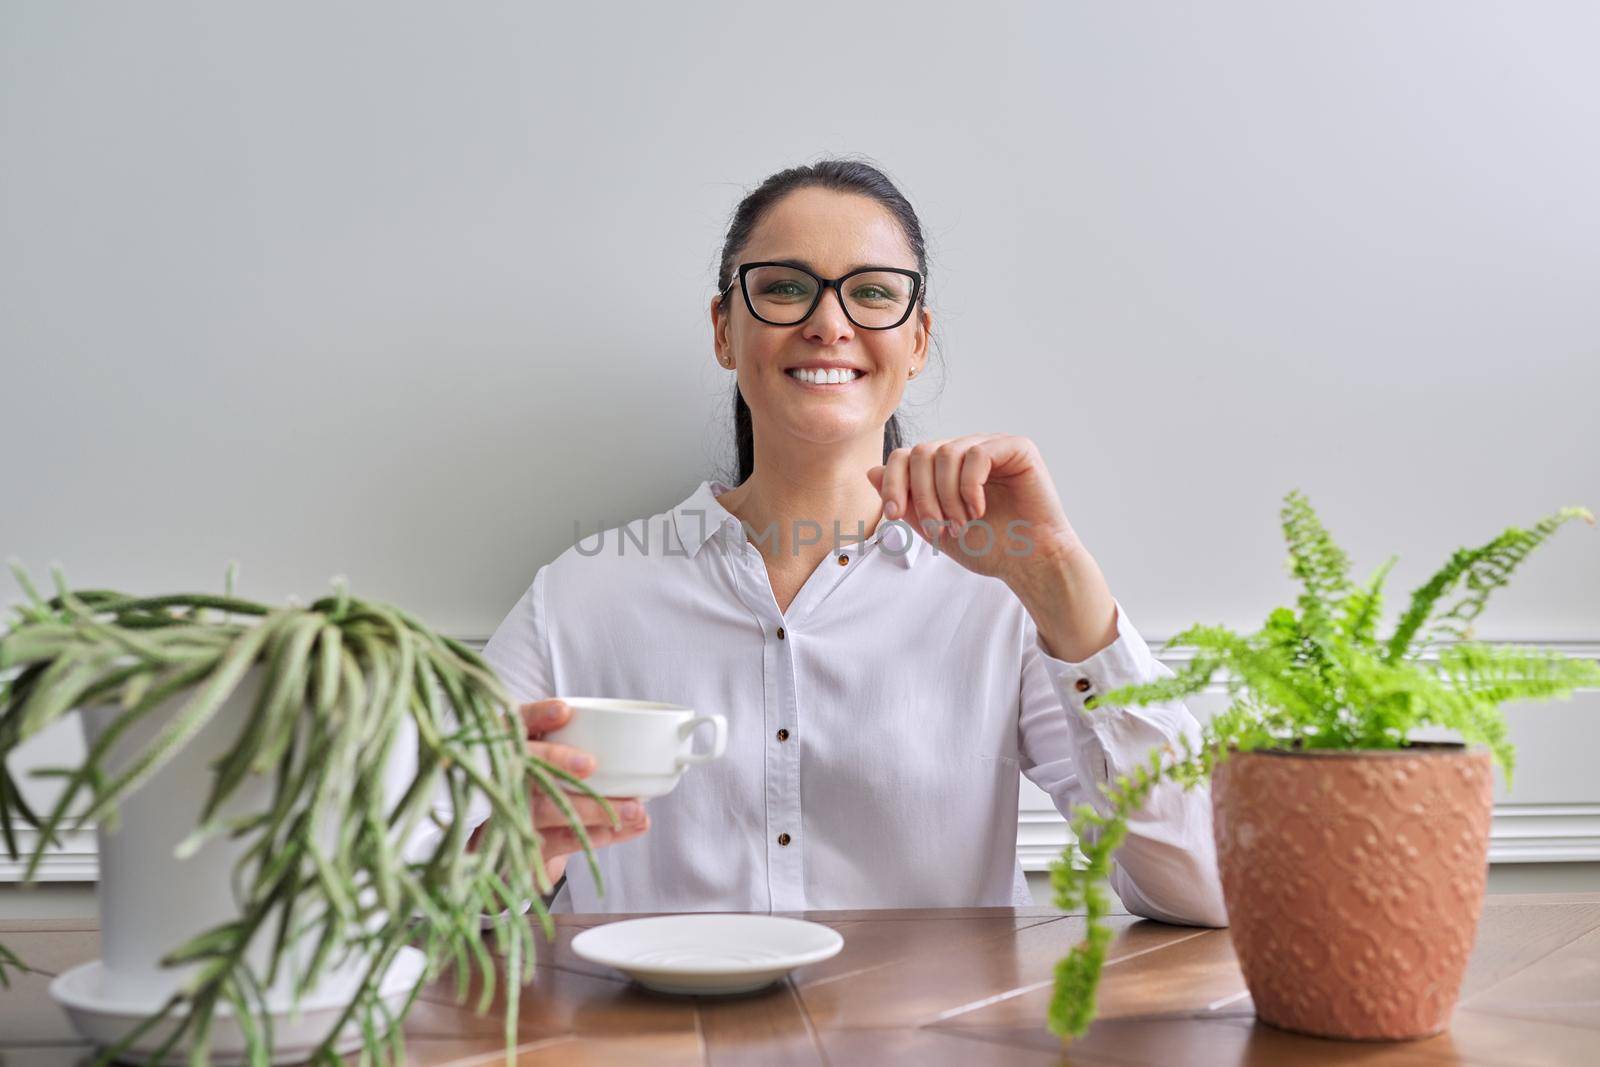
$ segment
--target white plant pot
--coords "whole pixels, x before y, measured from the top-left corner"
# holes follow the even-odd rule
[[[75,984],[66,982],[59,997],[89,1037],[108,1044],[104,1018],[94,1033],[79,1016],[90,999],[106,1014],[147,1015],[193,975],[199,964],[163,968],[160,958],[204,931],[239,915],[232,888],[234,866],[248,849],[249,839],[212,838],[186,859],[175,856],[176,846],[194,830],[212,784],[212,763],[223,756],[251,715],[265,677],[264,665],[256,663],[212,719],[155,774],[120,804],[118,829],[97,828],[100,874],[98,897],[102,953],[97,973],[81,968]],[[292,1006],[292,975],[311,959],[315,938],[308,936],[285,960],[265,997],[274,1017],[278,1063],[304,1059],[347,1005],[371,961],[355,957],[329,969],[301,1000],[297,1040],[280,1029]],[[179,693],[124,732],[106,756],[107,773],[114,776],[197,692],[192,688]],[[385,808],[397,802],[416,774],[416,724],[405,716],[385,776]],[[274,783],[272,777],[249,774],[223,809],[225,818],[267,810]],[[246,957],[258,981],[266,975],[277,922],[269,920],[252,941]],[[219,1064],[244,1048],[230,1012],[219,1012],[213,1039]],[[115,705],[79,709],[88,745],[92,746],[122,711]],[[408,948],[385,984],[385,991],[407,974],[411,979],[399,988],[401,1001],[419,974],[421,954]],[[171,1029],[162,1025],[136,1047],[152,1051]],[[353,1027],[341,1044],[359,1046],[360,1030]],[[303,1031],[320,1019],[321,1028],[313,1036]],[[331,827],[323,847],[333,848]]]

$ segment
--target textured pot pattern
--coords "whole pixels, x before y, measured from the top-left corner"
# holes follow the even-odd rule
[[[1492,798],[1492,767],[1489,753],[1452,744],[1388,751],[1255,752],[1235,754],[1214,769],[1212,788],[1215,839],[1234,946],[1259,1019],[1283,1028],[1323,1036],[1358,1039],[1409,1039],[1437,1033],[1448,1025],[1475,937],[1485,891]]]

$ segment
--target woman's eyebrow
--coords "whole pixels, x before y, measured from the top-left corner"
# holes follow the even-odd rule
[[[822,272],[804,259],[791,258],[789,259],[776,259],[764,261],[782,265],[796,267],[807,270],[820,275]],[[842,274],[848,274],[869,267],[883,267],[891,265],[880,263],[858,263],[847,268]],[[895,268],[899,269],[913,269],[911,268]]]

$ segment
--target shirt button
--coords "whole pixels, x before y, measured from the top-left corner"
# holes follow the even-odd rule
[[[1075,682],[1075,687],[1078,692],[1086,692],[1093,686],[1088,678],[1080,678]]]
[[[792,840],[788,833],[780,833],[777,838],[777,841],[780,846],[788,846]]]
[[[785,742],[789,737],[789,730],[780,727],[776,734],[777,740],[780,742]]]
[[[785,637],[785,629],[781,626],[776,629],[776,635],[778,639],[783,640]]]
[[[842,554],[837,557],[837,561],[839,565],[843,566],[847,565],[849,561],[849,556]]]

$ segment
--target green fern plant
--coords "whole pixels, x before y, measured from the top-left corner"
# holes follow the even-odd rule
[[[1515,757],[1499,705],[1508,700],[1566,697],[1576,688],[1600,686],[1600,664],[1547,651],[1473,643],[1471,627],[1493,591],[1506,585],[1517,564],[1565,523],[1579,517],[1594,525],[1595,517],[1583,507],[1566,507],[1526,530],[1512,527],[1479,548],[1460,550],[1414,594],[1390,637],[1379,638],[1384,581],[1397,558],[1392,556],[1362,585],[1350,580],[1348,558],[1329,535],[1302,493],[1290,491],[1280,513],[1289,552],[1287,568],[1302,586],[1295,607],[1276,607],[1258,631],[1244,636],[1219,625],[1194,625],[1174,636],[1167,647],[1193,647],[1194,658],[1172,677],[1117,689],[1088,700],[1085,707],[1154,705],[1200,693],[1220,669],[1226,671],[1229,706],[1203,726],[1199,742],[1152,751],[1147,761],[1106,786],[1107,814],[1079,804],[1070,821],[1084,860],[1074,864],[1070,848],[1051,867],[1056,906],[1087,913],[1086,936],[1057,966],[1047,1025],[1064,1039],[1082,1034],[1094,1017],[1096,992],[1111,932],[1104,920],[1111,905],[1106,883],[1114,853],[1126,834],[1128,817],[1161,782],[1177,782],[1187,789],[1208,780],[1216,764],[1235,752],[1264,748],[1391,749],[1405,746],[1418,727],[1447,727],[1469,744],[1486,744],[1510,781]]]
[[[479,914],[493,915],[508,988],[532,981],[535,943],[526,906],[551,938],[555,930],[541,897],[551,889],[528,801],[536,789],[555,800],[576,832],[598,883],[601,875],[583,826],[560,783],[598,799],[615,825],[611,806],[571,774],[527,753],[519,716],[501,682],[480,655],[394,606],[352,598],[339,580],[333,594],[304,607],[272,608],[233,596],[235,569],[229,566],[225,593],[136,597],[108,590],[71,590],[55,569],[56,597],[42,598],[20,566],[11,566],[28,600],[0,639],[0,829],[9,856],[19,859],[18,824],[40,831],[23,878],[28,881],[68,823],[115,825],[117,804],[152,776],[214,717],[252,665],[265,668],[259,699],[229,750],[217,760],[198,826],[177,850],[183,856],[213,837],[243,838],[250,846],[232,873],[237,916],[171,949],[164,965],[199,964],[195,977],[96,1063],[110,1063],[166,1018],[179,1021],[150,1062],[159,1062],[187,1036],[193,1067],[209,1063],[210,1031],[220,1005],[230,1005],[245,1037],[251,1064],[269,1063],[273,1038],[263,989],[287,971],[297,998],[331,968],[356,959],[371,960],[349,1006],[312,1057],[315,1064],[343,1064],[333,1044],[349,1022],[360,1025],[364,1062],[402,1062],[400,1022],[423,984],[454,963],[461,1000],[475,969],[481,977],[480,1015],[493,1003],[497,965],[484,943]],[[76,708],[114,704],[122,709],[78,767],[35,771],[65,778],[65,788],[49,813],[30,808],[6,762],[19,745]],[[135,721],[190,690],[193,695],[115,775],[104,762],[113,741]],[[398,1016],[393,1016],[377,993],[387,967],[409,942],[421,947],[428,963]],[[386,802],[383,776],[404,718],[417,728],[417,774],[397,803]],[[440,821],[431,806],[440,790],[464,813],[471,798],[486,799],[492,814],[474,849],[464,820]],[[226,821],[220,814],[243,783],[272,779],[267,809]],[[396,846],[430,818],[445,831],[432,855],[407,861]],[[269,974],[254,974],[244,953],[259,934],[271,940]],[[514,1058],[519,997],[506,997],[507,1062]],[[24,962],[0,945],[0,985]],[[297,970],[294,948],[311,947]]]

